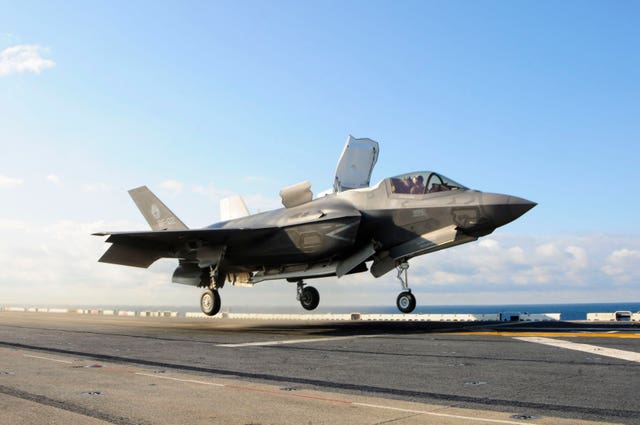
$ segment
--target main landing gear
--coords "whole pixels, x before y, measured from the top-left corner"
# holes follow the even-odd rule
[[[320,300],[320,296],[318,291],[314,287],[310,286],[305,287],[305,283],[301,280],[297,282],[297,299],[301,304],[304,309],[309,310],[314,310],[319,304]]]
[[[408,286],[408,271],[409,265],[407,261],[402,261],[397,267],[398,272],[397,277],[400,281],[402,286],[403,291],[398,296],[396,302],[397,307],[401,312],[406,314],[410,313],[415,309],[416,305],[416,298],[411,292]]]
[[[208,289],[201,294],[200,304],[202,312],[208,316],[212,316],[218,313],[221,307],[221,299],[217,289],[212,290]]]
[[[208,288],[201,294],[200,303],[201,310],[205,315],[212,316],[216,315],[220,311],[221,305],[221,299],[218,290],[224,286],[224,281],[221,273],[216,269],[209,268],[203,270],[201,278],[201,286]]]

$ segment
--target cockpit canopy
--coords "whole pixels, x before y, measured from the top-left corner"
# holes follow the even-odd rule
[[[392,193],[401,194],[412,194],[419,195],[454,190],[469,189],[464,186],[438,173],[427,171],[420,171],[401,175],[389,178]]]

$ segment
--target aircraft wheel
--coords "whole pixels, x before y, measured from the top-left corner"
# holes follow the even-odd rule
[[[208,316],[212,316],[218,313],[221,307],[221,299],[219,294],[217,290],[211,290],[207,289],[201,294],[200,304],[202,312]]]
[[[397,298],[397,302],[396,303],[398,308],[401,312],[406,314],[410,313],[415,309],[416,305],[416,300],[414,295],[410,291],[406,291],[399,294]]]
[[[308,286],[301,290],[300,298],[300,302],[303,308],[307,310],[314,310],[319,305],[320,297],[319,293],[314,287]]]

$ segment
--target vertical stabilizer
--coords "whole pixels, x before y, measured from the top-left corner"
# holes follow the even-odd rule
[[[220,209],[221,221],[226,221],[234,219],[248,216],[249,212],[247,207],[243,199],[240,195],[236,195],[231,197],[220,199]]]
[[[146,186],[142,186],[128,191],[138,208],[153,230],[185,230],[189,228],[167,208],[165,204],[152,193]]]

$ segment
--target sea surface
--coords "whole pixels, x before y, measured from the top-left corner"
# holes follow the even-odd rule
[[[585,320],[587,313],[625,311],[640,312],[640,302],[620,302],[618,303],[586,303],[564,304],[536,304],[492,305],[446,305],[442,306],[432,305],[417,306],[412,314],[452,314],[457,313],[480,314],[513,313],[561,313],[561,320]],[[352,313],[395,314],[399,313],[395,305],[373,306],[320,306],[317,310],[310,312],[304,311],[296,302],[286,306],[258,306],[252,305],[230,306],[223,306],[222,312],[241,313],[290,314],[297,313]],[[138,305],[108,306],[65,306],[69,308],[91,308],[138,311],[177,311],[182,314],[189,312],[199,312],[199,305],[195,304],[190,306],[142,306]]]
[[[507,305],[480,305],[440,306],[417,306],[413,313],[434,313],[438,314],[457,313],[485,314],[504,313],[515,313],[513,312],[534,314],[547,313],[561,313],[561,320],[586,320],[586,313],[625,311],[630,311],[634,313],[640,311],[640,303],[587,303],[585,304],[529,304]],[[394,313],[398,311],[394,307],[381,307],[383,313]]]

